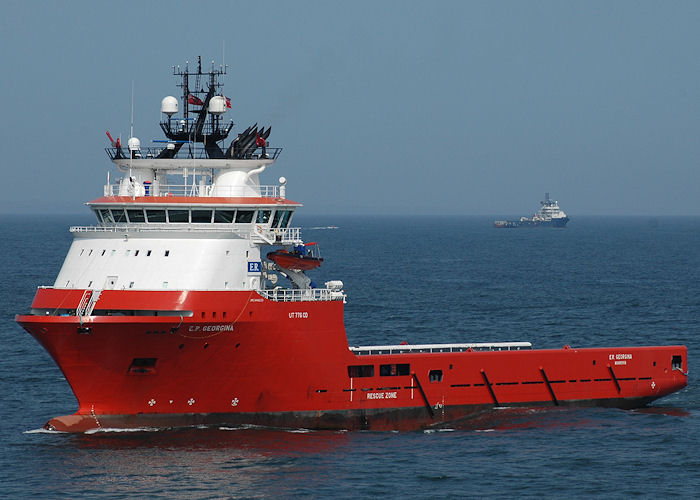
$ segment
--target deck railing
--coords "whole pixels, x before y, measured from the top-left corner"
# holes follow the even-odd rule
[[[278,288],[280,289],[258,290],[258,293],[269,300],[280,302],[320,301],[344,301],[346,296],[342,291],[327,289],[329,288],[303,289],[286,289]]]
[[[104,186],[104,196],[111,196],[181,197],[224,197],[228,198],[243,197],[253,197],[282,198],[282,186],[276,185],[242,186],[213,186],[209,184],[198,184],[180,185],[164,183],[160,184],[152,183],[145,185],[115,182]]]
[[[378,346],[370,346],[350,347],[350,351],[357,355],[370,355],[393,354],[416,353],[441,353],[458,352],[481,351],[500,351],[525,350],[532,349],[532,344],[529,342],[502,342],[498,343],[471,343],[449,344],[390,345]]]
[[[178,152],[176,159],[218,159],[222,160],[253,159],[268,159],[275,160],[280,154],[283,148],[266,148],[264,157],[261,148],[254,148],[247,151],[243,158],[214,158],[210,157],[205,148],[198,143],[185,143]],[[167,149],[167,146],[154,147],[140,147],[135,153],[134,160],[146,159],[157,159],[163,150]],[[120,150],[115,147],[104,148],[111,160],[129,159],[130,152],[128,147],[122,146]],[[226,149],[221,150],[226,152]]]
[[[243,238],[250,236],[254,241],[263,242],[271,245],[276,244],[281,244],[285,245],[301,243],[301,227],[278,229],[271,229],[258,225],[251,226],[250,224],[240,225],[231,224],[233,227],[218,224],[174,223],[166,224],[124,223],[119,225],[109,226],[70,226],[70,233],[144,233],[153,232],[188,233],[192,232],[199,233],[229,233],[236,234]]]

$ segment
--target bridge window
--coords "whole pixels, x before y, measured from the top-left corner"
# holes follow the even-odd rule
[[[103,221],[99,210],[93,210],[94,213],[97,218],[99,224],[103,224]]]
[[[212,219],[212,210],[192,210],[192,223],[211,223]]]
[[[257,216],[256,223],[260,224],[264,224],[268,223],[270,218],[271,212],[271,210],[259,210],[257,214]]]
[[[380,365],[380,376],[402,376],[410,374],[410,364],[387,364],[383,365]]]
[[[113,217],[115,223],[126,223],[127,221],[126,215],[124,209],[112,209],[112,213]]]
[[[291,210],[287,210],[289,211],[284,211],[284,213],[282,217],[281,222],[279,227],[281,228],[285,228],[288,226],[292,212]]]
[[[142,209],[138,210],[132,209],[130,209],[126,211],[130,222],[133,223],[141,223],[145,222],[145,217],[144,212]]]
[[[114,223],[114,220],[109,209],[100,209],[100,213],[105,224]]]
[[[177,209],[168,209],[168,219],[170,223],[189,223],[189,210]]]
[[[348,374],[349,378],[371,377],[374,376],[374,365],[349,365],[348,368]]]
[[[248,223],[252,222],[255,211],[253,210],[238,210],[236,214],[236,218],[235,219],[236,223]]]
[[[150,210],[146,210],[147,219],[149,223],[162,223],[166,222],[165,210]]]
[[[222,210],[216,209],[214,215],[214,223],[232,223],[234,219],[235,214],[235,210]]]
[[[277,210],[274,215],[272,225],[271,223],[271,227],[275,228],[278,227],[281,216],[283,211],[279,210]]]

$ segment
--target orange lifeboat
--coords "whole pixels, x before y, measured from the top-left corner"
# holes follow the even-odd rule
[[[322,264],[323,258],[313,256],[307,249],[308,246],[316,245],[316,243],[312,242],[304,245],[295,246],[292,251],[282,249],[267,253],[267,258],[275,263],[280,267],[287,269],[305,271],[317,268]]]

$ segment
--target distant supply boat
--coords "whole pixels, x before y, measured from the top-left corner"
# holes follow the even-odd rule
[[[538,227],[545,227],[564,228],[569,220],[565,212],[559,208],[558,202],[550,199],[549,193],[545,193],[545,200],[540,202],[542,206],[539,211],[530,218],[524,216],[517,220],[498,220],[494,221],[494,226],[498,228]]]

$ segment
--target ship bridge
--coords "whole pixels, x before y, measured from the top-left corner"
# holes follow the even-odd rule
[[[97,226],[71,226],[74,240],[54,285],[59,288],[142,290],[254,290],[271,300],[284,301],[319,300],[343,300],[344,296],[338,283],[319,289],[296,264],[320,263],[323,259],[307,256],[300,228],[291,226],[294,213],[301,204],[286,198],[286,178],[280,177],[277,185],[262,185],[259,176],[275,162],[283,149],[269,146],[270,127],[251,125],[227,142],[234,122],[225,123],[223,117],[230,105],[230,98],[224,96],[217,78],[226,72],[224,67],[203,73],[200,60],[196,71],[173,69],[173,73],[181,78],[182,99],[167,95],[161,102],[161,128],[166,137],[146,147],[131,133],[126,145],[107,132],[111,145],[106,152],[119,174],[115,180],[108,170],[103,196],[87,203],[97,219]],[[266,246],[289,247],[279,250],[290,267],[285,268],[263,259],[261,249]],[[277,276],[278,272],[291,280],[293,289],[277,287]]]

